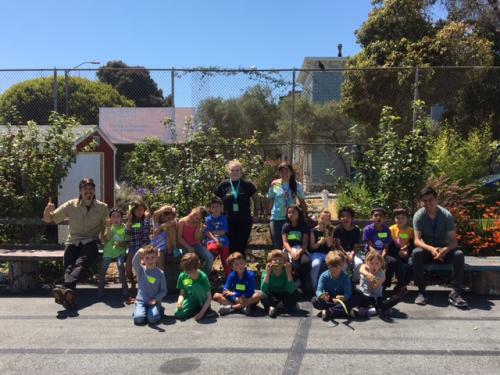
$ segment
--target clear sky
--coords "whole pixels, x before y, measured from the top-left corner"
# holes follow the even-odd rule
[[[326,0],[312,1],[286,0],[203,0],[184,0],[180,1],[154,0],[133,1],[129,0],[15,0],[2,2],[0,17],[0,31],[3,36],[0,57],[0,68],[71,68],[84,61],[97,60],[103,64],[110,60],[122,60],[130,65],[140,65],[151,68],[190,67],[202,66],[276,68],[300,67],[305,56],[337,56],[337,43],[343,43],[344,56],[353,55],[359,51],[354,32],[366,19],[371,8],[371,0]]]

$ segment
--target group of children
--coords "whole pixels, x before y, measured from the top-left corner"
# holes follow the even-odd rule
[[[403,209],[394,210],[395,224],[389,228],[385,224],[386,211],[379,208],[372,210],[372,223],[362,231],[353,224],[354,212],[350,207],[342,208],[338,214],[340,224],[333,228],[330,211],[320,211],[317,225],[312,229],[307,225],[300,206],[293,205],[287,208],[287,222],[282,228],[283,249],[273,250],[269,255],[258,287],[254,273],[247,269],[244,254],[237,252],[231,253],[227,235],[228,225],[220,198],[214,197],[209,204],[210,213],[204,220],[205,210],[201,207],[195,208],[186,216],[177,221],[175,207],[163,206],[151,215],[144,203],[136,202],[128,210],[126,222],[122,223],[122,212],[115,208],[110,211],[108,224],[104,235],[105,245],[98,293],[103,294],[105,275],[111,261],[116,261],[123,293],[128,297],[128,303],[135,303],[134,320],[135,324],[158,323],[162,312],[161,301],[166,294],[166,283],[163,271],[166,253],[180,257],[181,272],[176,284],[180,292],[174,316],[180,319],[194,318],[198,320],[216,314],[210,307],[212,299],[221,305],[219,312],[222,316],[237,310],[249,315],[255,305],[261,302],[269,316],[273,317],[282,312],[293,312],[301,295],[313,296],[312,302],[325,320],[336,317],[367,317],[375,314],[388,315],[391,309],[406,292],[406,286],[409,280],[407,265],[413,242],[413,230],[408,225],[408,213]],[[221,293],[212,294],[209,277],[216,256],[220,257],[227,280]],[[385,298],[384,290],[389,287],[394,274],[398,282],[391,298]],[[126,278],[131,282],[129,291]]]

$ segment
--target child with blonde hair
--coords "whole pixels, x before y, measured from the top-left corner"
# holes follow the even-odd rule
[[[174,207],[169,205],[164,205],[153,213],[153,230],[152,243],[158,251],[159,255],[158,264],[161,269],[164,270],[166,254],[171,255],[176,247],[177,228],[176,211]]]

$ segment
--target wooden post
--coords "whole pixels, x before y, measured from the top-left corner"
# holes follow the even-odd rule
[[[9,261],[9,290],[14,293],[37,289],[40,287],[39,279],[38,278],[39,274],[38,261]]]

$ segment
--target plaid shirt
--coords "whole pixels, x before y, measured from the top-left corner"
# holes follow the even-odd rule
[[[151,229],[151,222],[148,218],[143,220],[137,221],[133,220],[130,228],[127,228],[127,234],[129,237],[129,252],[134,253],[138,251],[142,247],[151,243],[150,237]]]

